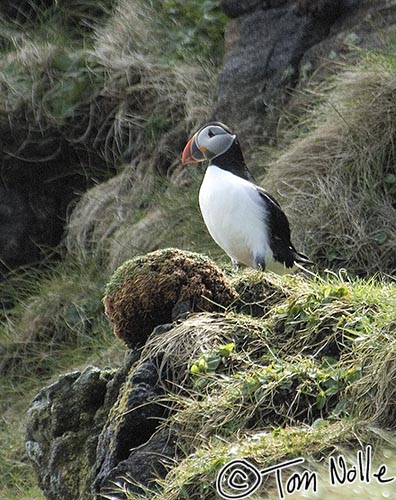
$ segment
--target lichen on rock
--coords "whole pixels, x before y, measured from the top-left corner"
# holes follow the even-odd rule
[[[176,249],[166,249],[153,252],[143,256],[139,256],[127,261],[116,270],[106,288],[104,300],[105,312],[114,325],[114,334],[124,340],[129,347],[133,347],[144,344],[149,335],[156,326],[170,322],[176,318],[180,312],[205,311],[212,312],[228,306],[237,298],[237,293],[226,275],[208,258],[196,253],[183,251]]]
[[[125,498],[121,492],[114,493],[114,484],[125,485],[125,490],[141,492],[143,487],[149,487],[155,478],[166,473],[164,465],[167,459],[172,459],[175,453],[174,440],[168,430],[157,432],[157,428],[166,415],[166,408],[159,403],[164,394],[158,382],[158,373],[155,361],[138,362],[140,351],[131,351],[122,366],[115,370],[111,370],[89,367],[81,372],[76,371],[63,375],[53,384],[42,389],[35,398],[29,410],[26,440],[26,450],[37,474],[40,486],[47,500],[86,500],[97,498]]]
[[[55,383],[42,389],[34,400],[29,410],[26,443],[26,449],[36,471],[40,485],[49,500],[88,498],[94,476],[94,465],[98,435],[102,425],[100,416],[103,408],[108,382],[113,378],[114,372],[91,367],[87,367],[83,372],[74,372],[61,376]]]

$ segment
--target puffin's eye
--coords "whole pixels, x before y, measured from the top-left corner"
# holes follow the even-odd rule
[[[215,136],[215,133],[210,129],[209,128],[208,135],[210,138],[211,138]]]

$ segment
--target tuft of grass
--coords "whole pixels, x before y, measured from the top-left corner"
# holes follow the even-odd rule
[[[106,262],[110,272],[132,257],[158,249],[175,246],[186,250],[203,252],[222,264],[226,264],[228,259],[211,238],[203,222],[198,203],[199,185],[203,172],[197,171],[185,171],[171,179],[167,179],[158,174],[151,163],[147,166],[144,162],[135,168],[126,167],[119,175],[87,192],[74,209],[69,219],[66,245],[69,253],[73,255],[96,254]],[[179,163],[177,158],[174,164]]]
[[[66,244],[69,252],[89,252],[94,248],[102,248],[111,269],[135,255],[168,246],[182,246],[192,235],[186,233],[200,217],[197,206],[192,207],[192,190],[197,188],[196,177],[187,173],[180,173],[180,155],[189,133],[207,118],[215,84],[216,70],[215,63],[188,58],[176,62],[162,52],[168,42],[162,39],[170,34],[166,24],[172,21],[165,14],[165,22],[160,13],[172,8],[165,2],[155,7],[149,3],[137,2],[132,5],[121,0],[107,26],[98,30],[94,53],[95,62],[107,73],[103,86],[91,103],[89,111],[83,109],[89,117],[86,130],[79,135],[90,139],[94,147],[99,147],[104,158],[124,164],[122,171],[107,183],[99,185],[83,196],[70,217]],[[205,234],[202,223],[196,225],[199,235]],[[177,8],[173,16],[182,16],[183,9]],[[155,27],[166,22],[160,30]],[[186,249],[194,250],[193,244]]]
[[[102,22],[105,17],[109,15],[114,2],[113,0],[101,0],[97,1],[87,0],[56,0],[48,2],[33,0],[20,1],[14,6],[10,5],[7,10],[8,15],[4,15],[2,19],[4,26],[12,27],[19,35],[19,43],[28,40],[44,43],[55,43],[61,46],[77,46],[88,42],[93,33],[96,26]],[[3,37],[10,39],[11,31],[5,30]]]
[[[208,0],[201,2],[194,0],[149,0],[148,2],[136,1],[132,3],[127,0],[119,0],[116,5],[113,17],[103,30],[98,30],[98,46],[105,51],[109,50],[114,53],[121,54],[137,52],[144,54],[154,55],[162,61],[179,63],[183,61],[190,64],[194,61],[210,61],[216,65],[221,62],[224,42],[223,38],[224,28],[227,19],[215,0]],[[150,30],[146,29],[150,24]]]
[[[161,488],[158,492],[154,491],[147,491],[145,495],[127,493],[128,500],[141,500],[145,499],[156,500],[192,500],[216,498],[216,477],[221,468],[232,460],[244,458],[252,462],[260,469],[279,463],[291,458],[302,457],[309,458],[315,456],[318,460],[321,456],[336,452],[340,445],[356,441],[358,435],[364,436],[352,423],[337,422],[332,424],[324,423],[320,426],[312,427],[307,426],[279,428],[253,433],[242,432],[234,437],[232,441],[216,438],[209,439],[196,453],[181,459],[169,472],[166,479],[159,481]],[[266,481],[260,491],[267,493],[275,490],[275,481]]]
[[[19,498],[35,500],[40,500],[44,498],[43,494],[37,486],[32,468],[25,455],[23,438],[25,433],[25,424],[24,419],[20,417],[26,410],[26,403],[33,395],[29,390],[23,389],[13,381],[6,381],[0,376],[0,385],[2,393],[2,398],[0,424],[0,437],[2,444],[0,451],[0,467],[2,478],[0,489],[0,494],[2,498],[6,498],[11,500]]]
[[[70,184],[70,199],[76,199],[76,193],[109,178],[116,168],[124,171],[108,184],[98,187],[81,199],[70,221],[67,246],[70,251],[88,253],[94,248],[115,244],[108,257],[112,265],[135,237],[127,232],[142,229],[133,226],[147,214],[157,220],[155,213],[154,184],[160,198],[170,185],[179,182],[178,170],[180,153],[189,132],[204,120],[207,115],[215,85],[217,59],[205,61],[191,55],[191,50],[199,50],[193,43],[184,59],[171,57],[172,49],[164,53],[163,48],[171,43],[169,25],[177,24],[183,33],[193,21],[187,15],[183,4],[135,2],[118,1],[104,25],[103,18],[92,11],[94,36],[82,43],[54,21],[66,9],[70,18],[74,16],[86,23],[83,2],[72,0],[70,7],[62,1],[38,14],[20,38],[17,24],[3,32],[7,50],[0,62],[0,129],[7,145],[6,154],[13,160],[4,182],[13,184],[27,172],[40,190],[51,170],[51,184],[57,190],[66,175]],[[154,249],[161,243],[144,241],[135,245],[138,253]],[[39,22],[47,27],[47,19],[54,32],[46,31],[46,38],[39,34]],[[205,4],[203,15],[210,18],[214,5]],[[111,2],[103,1],[97,8],[109,9]],[[198,16],[201,8],[196,1],[196,10],[193,16]],[[59,217],[66,216],[65,207]],[[212,20],[204,18],[210,26]]]
[[[169,33],[169,53],[173,54],[173,57],[185,60],[196,58],[201,61],[210,60],[219,63],[223,54],[224,36],[224,29],[227,19],[216,0],[206,0],[202,3],[195,0],[167,0],[164,2],[157,0],[153,2],[156,9],[160,8],[165,15],[166,13],[167,29]]]
[[[104,316],[101,300],[106,278],[94,265],[69,264],[60,264],[54,269],[50,269],[34,282],[30,276],[25,274],[26,289],[25,296],[11,295],[10,284],[1,286],[9,296],[8,308],[3,311],[3,322],[0,331],[0,339],[2,344],[0,374],[16,383],[42,376],[48,376],[59,371],[59,359],[71,350],[77,364],[94,353],[97,347],[110,348],[112,341],[111,328]],[[67,369],[67,362],[63,368]]]
[[[278,159],[271,164],[263,180],[267,188],[278,195],[296,230],[294,236],[297,246],[303,247],[314,261],[320,265],[337,269],[344,267],[355,273],[370,275],[377,272],[392,273],[396,268],[395,252],[396,242],[396,189],[395,153],[394,144],[396,133],[396,109],[395,58],[393,52],[381,54],[369,53],[353,68],[346,68],[311,94],[312,105],[296,132],[296,137]]]

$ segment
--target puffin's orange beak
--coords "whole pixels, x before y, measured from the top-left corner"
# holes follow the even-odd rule
[[[185,164],[189,163],[198,162],[192,156],[191,150],[191,146],[193,139],[193,138],[189,140],[184,148],[182,155],[182,163]]]
[[[183,164],[199,162],[205,160],[205,157],[202,150],[201,149],[197,147],[197,145],[195,141],[195,134],[187,143],[183,151],[182,156],[182,162]]]

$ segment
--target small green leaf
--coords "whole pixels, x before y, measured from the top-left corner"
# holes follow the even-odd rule
[[[208,368],[208,365],[205,359],[204,358],[200,358],[198,362],[198,367],[201,372],[206,372]]]
[[[190,372],[195,375],[199,373],[200,372],[199,367],[195,364],[193,364],[190,369]]]
[[[379,245],[381,245],[385,243],[388,239],[388,233],[385,231],[379,231],[379,232],[375,234],[374,239]]]
[[[209,371],[213,372],[217,369],[220,364],[221,360],[221,358],[219,355],[215,354],[208,354],[205,361],[206,363],[206,369]]]
[[[330,397],[337,394],[339,392],[339,388],[337,384],[333,385],[332,385],[325,390],[325,393],[326,397]]]
[[[323,409],[326,403],[327,399],[327,398],[324,391],[322,390],[321,389],[317,395],[317,402],[316,404],[318,409]]]
[[[384,177],[384,182],[387,184],[393,185],[396,184],[396,174],[390,173],[386,173]]]
[[[235,347],[235,343],[229,343],[219,347],[217,352],[218,352],[220,356],[226,359],[228,359],[233,351]]]

